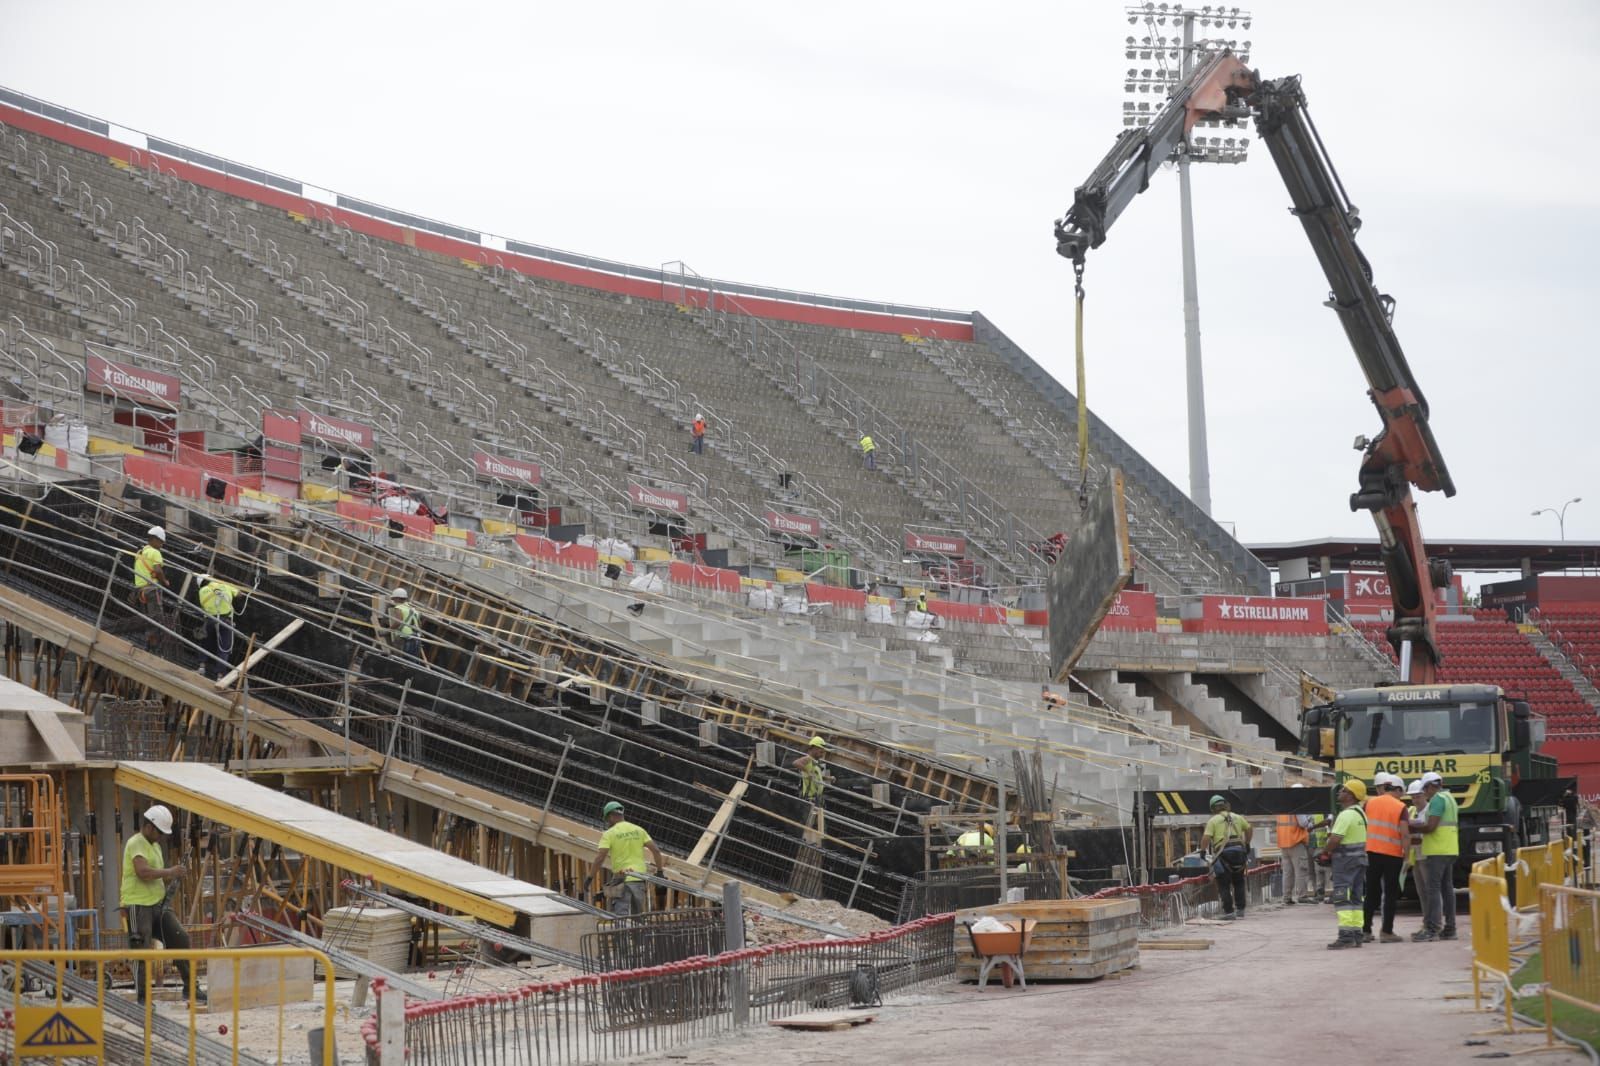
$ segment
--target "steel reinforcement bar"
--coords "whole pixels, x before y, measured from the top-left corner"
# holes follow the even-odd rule
[[[443,1002],[409,1005],[404,1012],[404,1061],[412,1066],[443,1066],[468,1061],[493,1066],[561,1066],[610,1061],[664,1049],[808,1009],[838,1006],[951,975],[955,968],[953,915],[930,916],[883,932],[841,940],[811,941],[741,950],[669,964],[530,985],[502,993],[476,994]],[[384,1042],[376,1017],[362,1025],[370,1062],[385,1062],[379,1051]],[[375,984],[380,997],[397,994]]]

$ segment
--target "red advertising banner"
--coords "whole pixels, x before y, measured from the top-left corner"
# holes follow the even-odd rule
[[[931,535],[908,531],[905,536],[905,547],[907,551],[931,553],[954,557],[966,556],[967,542],[964,537],[943,535]]]
[[[263,412],[262,472],[267,478],[279,481],[297,483],[302,479],[300,448],[301,435],[300,422],[296,415],[267,410]],[[298,489],[289,495],[298,496]]]
[[[1343,574],[1343,591],[1346,610],[1352,613],[1361,615],[1392,611],[1391,588],[1387,574],[1383,572],[1350,571]],[[1445,588],[1435,588],[1436,602],[1443,607],[1448,601]],[[1462,590],[1459,575],[1455,575],[1451,583],[1460,594]]]
[[[338,446],[370,451],[373,444],[373,431],[370,426],[339,418],[319,414],[302,408],[299,413],[301,437],[320,440]]]
[[[145,404],[152,404],[175,410],[179,408],[180,388],[179,379],[170,375],[111,361],[92,353],[86,356],[85,390]]]
[[[1157,602],[1155,593],[1122,590],[1117,596],[1107,614],[1100,624],[1101,629],[1151,631],[1157,630]]]
[[[777,512],[770,510],[765,512],[765,521],[771,530],[782,533],[797,533],[815,538],[821,535],[821,520],[816,518]]]
[[[669,565],[668,578],[672,583],[693,586],[715,591],[738,593],[741,589],[741,582],[739,573],[730,569],[704,566],[673,560]]]
[[[263,414],[262,434],[265,441],[298,447],[301,440],[301,431],[299,418],[295,414],[266,410]]]
[[[679,493],[651,488],[636,484],[630,484],[628,490],[630,498],[636,506],[658,511],[668,511],[680,514],[686,514],[688,510],[688,501],[686,496]]]
[[[1202,613],[1200,619],[1186,619],[1185,629],[1190,629],[1192,621],[1200,631],[1263,634],[1324,634],[1328,632],[1324,600],[1318,599],[1206,595],[1201,598]]]
[[[542,469],[538,464],[516,459],[502,457],[476,449],[473,453],[473,460],[476,472],[480,477],[496,480],[507,480],[533,486],[540,485],[542,478]]]

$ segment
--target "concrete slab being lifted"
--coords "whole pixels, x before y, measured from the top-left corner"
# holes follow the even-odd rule
[[[172,762],[118,762],[115,772],[116,785],[276,843],[402,892],[425,899],[502,927],[525,928],[533,939],[562,946],[594,927],[593,917],[550,889],[509,877],[287,795],[207,764]]]

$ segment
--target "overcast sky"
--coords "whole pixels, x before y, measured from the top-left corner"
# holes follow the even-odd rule
[[[678,259],[704,275],[849,296],[984,312],[1060,379],[1071,383],[1070,266],[1053,252],[1052,222],[1119,132],[1124,71],[1128,24],[1120,3],[603,3],[313,3],[291,0],[246,9],[213,2],[0,2],[8,37],[0,84],[116,123],[381,204],[510,237],[650,266]],[[1330,155],[1366,224],[1360,236],[1380,289],[1398,299],[1396,325],[1460,495],[1422,499],[1424,530],[1435,538],[1556,538],[1556,520],[1529,512],[1583,495],[1567,512],[1568,539],[1600,539],[1594,315],[1600,226],[1596,138],[1585,132],[1600,34],[1600,5],[1588,3],[1269,2],[1254,7],[1252,63],[1268,78],[1299,72]],[[1347,511],[1358,459],[1350,441],[1378,428],[1358,366],[1325,299],[1327,286],[1264,150],[1239,167],[1194,168],[1213,510],[1247,542],[1372,534],[1370,519]],[[1176,174],[1166,172],[1135,202],[1088,264],[1088,391],[1092,407],[1181,487],[1189,485]]]

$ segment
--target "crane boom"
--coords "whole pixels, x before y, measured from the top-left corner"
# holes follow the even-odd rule
[[[1108,230],[1135,196],[1148,187],[1150,175],[1184,144],[1195,124],[1203,119],[1252,117],[1290,194],[1292,212],[1301,222],[1330,286],[1328,305],[1336,311],[1364,375],[1382,426],[1375,439],[1356,438],[1363,455],[1350,507],[1371,512],[1378,530],[1381,556],[1392,590],[1394,618],[1387,635],[1401,660],[1402,680],[1425,684],[1437,679],[1435,587],[1450,581],[1448,562],[1428,560],[1411,489],[1455,495],[1455,487],[1430,428],[1428,405],[1412,374],[1392,325],[1394,300],[1374,287],[1370,264],[1355,242],[1362,220],[1350,202],[1312,123],[1298,76],[1266,82],[1225,49],[1195,67],[1146,127],[1127,129],[1077,192],[1072,206],[1056,224],[1057,250],[1081,271],[1087,251],[1104,243]]]

